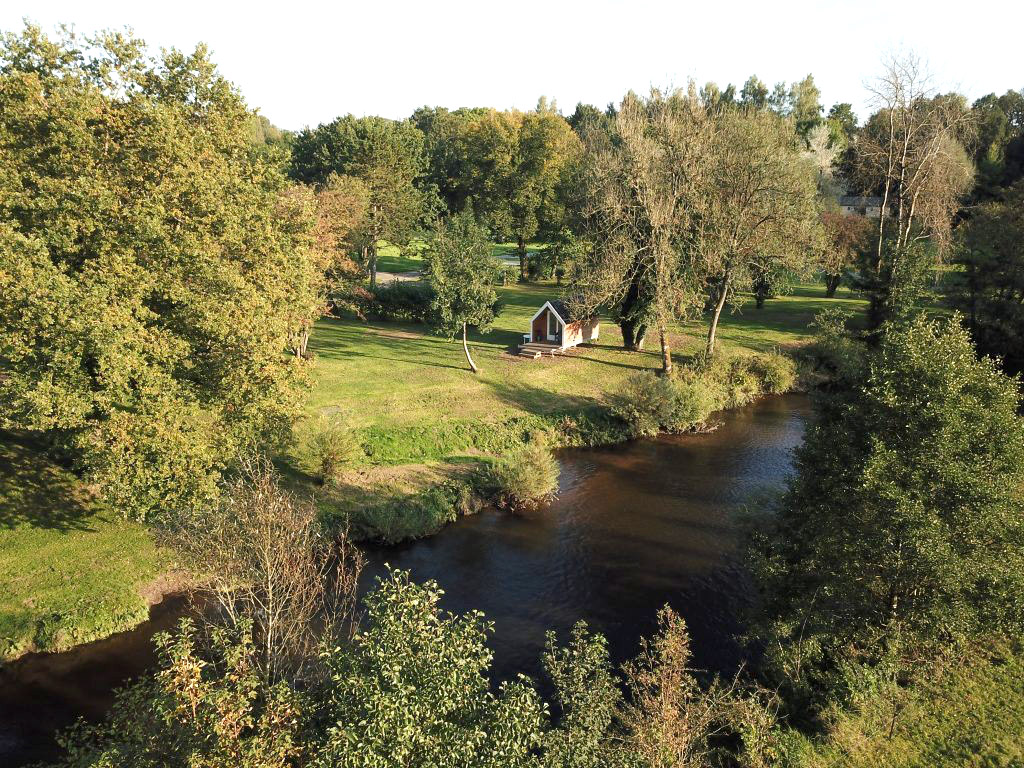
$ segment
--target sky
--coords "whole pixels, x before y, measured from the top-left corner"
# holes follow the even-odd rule
[[[377,0],[318,2],[229,3],[188,0],[158,3],[141,0],[0,0],[0,30],[17,31],[25,18],[50,29],[63,22],[81,33],[128,27],[152,46],[188,49],[205,41],[220,71],[239,88],[248,102],[279,127],[295,130],[325,122],[345,113],[402,118],[424,105],[531,109],[544,94],[569,115],[578,101],[604,106],[629,91],[712,80],[739,85],[755,73],[769,85],[813,74],[826,109],[835,102],[851,102],[861,120],[869,113],[865,83],[878,73],[883,56],[909,50],[924,58],[940,90],[957,90],[974,99],[987,93],[1024,88],[1024,0],[847,0],[675,1],[629,0],[405,1]]]

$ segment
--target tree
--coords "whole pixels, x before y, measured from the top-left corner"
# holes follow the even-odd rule
[[[472,325],[482,332],[487,332],[494,318],[497,295],[493,287],[499,279],[500,264],[491,253],[490,242],[485,230],[475,222],[470,211],[455,216],[439,225],[430,250],[426,255],[426,274],[434,293],[431,305],[435,318],[438,332],[452,339],[461,332],[464,352],[471,371],[478,374],[478,369],[470,354],[467,338],[467,326]]]
[[[293,279],[303,282],[301,294],[306,300],[306,305],[294,304],[291,308],[296,315],[295,329],[289,344],[293,354],[298,357],[306,357],[309,337],[314,321],[334,308],[358,311],[360,297],[365,299],[366,291],[361,287],[362,271],[352,257],[353,252],[364,239],[363,228],[366,223],[369,204],[369,193],[362,181],[354,177],[331,174],[325,183],[313,189],[297,184],[288,193],[285,203],[300,210],[311,209],[309,215],[314,221],[308,268],[305,274],[296,274]]]
[[[817,415],[796,455],[796,472],[774,522],[760,542],[760,575],[766,603],[762,638],[774,668],[795,687],[810,685],[837,694],[846,665],[890,664],[897,679],[942,647],[991,632],[1020,633],[1024,611],[1015,596],[1024,588],[1024,522],[1019,513],[1024,496],[1024,423],[1021,418],[1018,382],[1001,374],[992,359],[978,359],[968,335],[955,319],[933,323],[920,316],[907,325],[890,326],[864,364],[850,365],[836,387],[816,400]]]
[[[963,269],[955,274],[951,297],[954,305],[966,314],[967,324],[978,347],[984,353],[1001,357],[1008,371],[1024,370],[1024,181],[1019,181],[1005,193],[1005,200],[988,202],[978,207],[967,224],[965,236],[954,261]]]
[[[492,694],[487,673],[493,656],[484,641],[492,628],[478,612],[456,617],[438,609],[442,591],[433,581],[420,586],[411,582],[407,573],[394,572],[366,597],[367,626],[355,636],[350,648],[334,648],[330,653],[331,672],[325,712],[330,728],[313,766],[348,768],[379,766],[427,766],[494,768],[513,768],[532,765],[531,750],[539,745],[544,712],[540,699],[526,678],[504,683]]]
[[[189,55],[172,50],[150,59],[142,42],[114,32],[83,41],[66,34],[52,40],[31,24],[19,35],[6,35],[0,45],[0,293],[0,391],[3,428],[31,430],[71,461],[113,508],[137,518],[200,507],[216,497],[218,474],[244,444],[273,445],[286,438],[297,410],[302,369],[282,355],[297,329],[310,319],[310,207],[290,204],[286,178],[248,139],[252,114],[232,86],[219,75],[202,46]]]
[[[827,298],[833,298],[844,275],[871,246],[872,222],[865,217],[853,214],[844,214],[836,210],[827,210],[822,213],[822,222],[825,234],[824,246],[820,265],[824,274]]]
[[[803,80],[793,83],[789,91],[788,97],[790,108],[790,114],[795,122],[797,133],[802,136],[807,136],[810,130],[822,123],[821,116],[823,108],[820,102],[820,91],[814,82],[813,76],[809,73]]]
[[[724,305],[738,288],[752,286],[756,279],[770,272],[805,270],[820,235],[814,169],[799,153],[788,124],[772,112],[726,110],[717,117],[708,174],[693,207],[697,230],[693,239],[698,273],[705,276],[713,289],[705,358],[713,358],[717,327]]]
[[[490,225],[496,235],[510,237],[515,241],[520,263],[520,277],[525,280],[528,274],[526,243],[544,228],[555,231],[561,228],[562,222],[557,187],[567,166],[579,150],[579,141],[564,118],[549,107],[528,113],[490,111],[468,125],[463,141],[471,180],[467,183],[476,213]]]
[[[230,481],[219,503],[172,522],[162,530],[162,540],[173,548],[189,571],[206,576],[204,593],[215,601],[218,609],[205,619],[214,626],[225,624],[233,637],[245,637],[253,643],[248,662],[269,686],[281,679],[296,680],[308,676],[310,666],[316,661],[319,643],[333,638],[353,626],[356,616],[356,587],[364,558],[342,532],[329,537],[320,527],[316,504],[282,489],[268,459],[250,455],[239,462],[239,474]]]
[[[951,223],[962,196],[970,187],[973,171],[960,140],[969,116],[959,100],[933,95],[928,76],[915,55],[886,60],[883,74],[870,89],[877,109],[859,134],[855,148],[857,180],[862,188],[882,197],[874,254],[862,264],[860,287],[870,296],[869,323],[873,329],[906,313],[913,306],[924,271],[922,261],[930,254],[941,258],[950,243]]]
[[[434,206],[430,195],[418,187],[427,168],[423,133],[409,121],[395,121],[377,117],[358,118],[348,115],[312,130],[306,129],[298,134],[293,145],[292,175],[299,180],[311,184],[325,184],[332,173],[356,177],[366,186],[369,200],[361,248],[372,286],[376,281],[377,250],[380,239],[400,245],[406,244],[417,226]]]
[[[663,373],[672,373],[672,360],[668,333],[669,323],[693,304],[696,293],[684,256],[691,231],[691,200],[704,174],[710,121],[694,90],[690,93],[653,91],[646,100],[628,93],[617,112],[613,137],[599,132],[588,132],[586,148],[587,207],[595,247],[588,262],[578,272],[573,291],[575,299],[589,312],[600,306],[612,306],[618,315],[627,347],[638,347],[637,329],[644,331],[649,323],[657,327],[661,344]]]
[[[769,94],[768,87],[757,77],[753,75],[745,82],[740,92],[740,97],[739,104],[743,107],[754,109],[763,109],[768,106]]]

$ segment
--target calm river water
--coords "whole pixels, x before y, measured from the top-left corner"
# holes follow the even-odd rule
[[[735,560],[738,512],[781,488],[791,468],[791,451],[801,440],[810,405],[804,396],[766,398],[757,404],[725,414],[717,431],[701,435],[670,436],[602,449],[564,451],[560,456],[562,470],[560,495],[554,503],[523,517],[492,510],[458,522],[434,537],[404,546],[371,550],[363,584],[368,585],[389,566],[410,570],[416,580],[436,579],[445,590],[442,606],[455,613],[479,608],[494,624],[495,674],[501,679],[520,671],[537,676],[545,631],[553,628],[563,637],[580,617],[607,636],[616,662],[635,653],[639,637],[653,631],[656,610],[668,602],[688,621],[697,667],[727,673],[736,667],[740,653],[732,638],[741,628],[737,617],[747,598],[748,586]],[[150,638],[155,631],[171,625],[183,602],[171,602],[139,629],[60,654],[35,654],[0,669],[0,765],[13,766],[54,755],[53,731],[81,715],[98,718],[109,705],[112,689],[153,665]]]

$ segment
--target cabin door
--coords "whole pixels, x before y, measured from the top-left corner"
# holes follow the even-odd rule
[[[547,313],[547,339],[549,342],[560,343],[559,323],[554,313],[549,310]]]

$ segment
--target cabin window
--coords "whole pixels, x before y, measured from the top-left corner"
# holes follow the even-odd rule
[[[548,314],[548,335],[553,337],[557,335],[559,327],[557,319],[554,313],[549,311]]]

